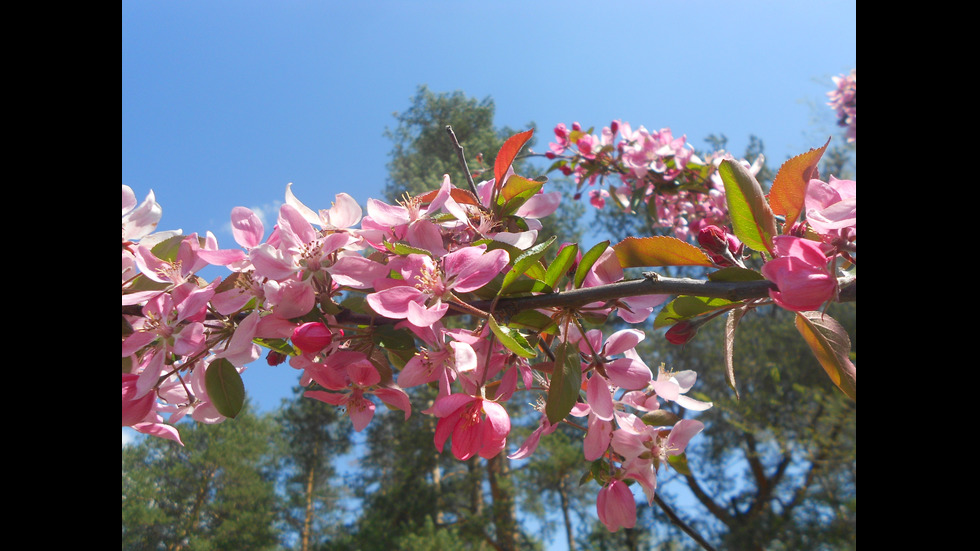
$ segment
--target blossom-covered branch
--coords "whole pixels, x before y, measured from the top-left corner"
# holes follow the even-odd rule
[[[813,177],[824,145],[785,163],[768,194],[763,194],[751,164],[724,155],[703,161],[667,131],[653,133],[616,123],[598,136],[559,125],[552,153],[560,169],[587,185],[612,173],[621,179],[609,194],[627,208],[655,200],[661,221],[673,228],[675,236],[631,237],[617,243],[555,245],[557,238],[541,235],[541,219],[557,210],[560,193],[545,191],[545,181],[516,174],[511,165],[532,131],[510,137],[497,155],[492,179],[459,188],[446,175],[437,190],[392,204],[370,198],[364,209],[347,194],[338,194],[331,208],[315,210],[302,203],[289,184],[274,227],[269,232],[254,212],[239,206],[230,213],[236,247],[220,248],[216,236],[155,231],[163,213],[151,190],[141,203],[131,189],[123,185],[122,254],[122,426],[181,442],[175,424],[185,417],[212,424],[237,415],[245,400],[241,373],[264,352],[270,364],[289,363],[310,398],[343,407],[357,432],[371,424],[378,403],[413,415],[408,389],[427,384],[439,389],[434,402],[421,412],[438,419],[432,443],[462,460],[504,454],[516,459],[533,455],[539,442],[564,422],[583,428],[583,460],[604,465],[591,471],[599,487],[596,509],[610,531],[635,525],[635,507],[627,482],[636,482],[653,504],[659,468],[683,463],[686,446],[704,427],[700,421],[666,414],[666,405],[697,413],[712,405],[687,395],[696,385],[697,373],[648,365],[635,348],[647,335],[635,325],[650,321],[674,343],[687,342],[702,324],[724,314],[734,321],[752,309],[771,304],[797,312],[797,327],[840,389],[856,400],[856,377],[846,334],[821,310],[831,301],[856,300],[856,182]],[[538,428],[514,450],[507,450],[511,422],[506,404],[518,391],[540,394]],[[708,272],[707,280],[662,277],[653,270],[666,266],[696,266]],[[616,317],[629,326],[606,336],[592,324]],[[225,267],[229,275],[208,281],[197,274],[206,266]],[[446,316],[469,313],[471,323],[447,328]],[[642,279],[624,279],[629,268],[640,268]],[[594,205],[607,196],[592,194]]]

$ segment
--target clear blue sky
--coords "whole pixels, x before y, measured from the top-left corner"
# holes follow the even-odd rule
[[[289,182],[300,199],[313,208],[328,207],[336,192],[348,192],[361,203],[381,195],[391,143],[383,137],[383,130],[396,124],[391,113],[406,109],[419,84],[438,92],[462,91],[474,98],[494,98],[497,125],[519,129],[536,122],[539,150],[544,150],[555,124],[577,122],[599,129],[615,118],[652,129],[668,127],[701,150],[709,134],[726,134],[731,151],[740,154],[753,133],[764,141],[771,166],[840,134],[825,103],[832,77],[856,68],[856,0],[789,2],[782,0],[598,1],[504,0],[477,2],[438,0],[292,1],[210,0],[206,2],[122,2],[122,183],[131,186],[141,200],[151,188],[164,209],[160,229],[182,229],[184,233],[214,231],[223,247],[235,245],[227,228],[231,208],[242,205],[267,213],[270,222]],[[261,361],[245,371],[247,390],[263,409],[275,407],[296,381],[297,372],[287,367],[269,368]]]

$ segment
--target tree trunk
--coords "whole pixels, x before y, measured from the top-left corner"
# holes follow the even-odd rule
[[[198,490],[194,505],[189,513],[187,520],[183,529],[177,534],[175,540],[167,547],[168,551],[181,551],[183,547],[182,541],[192,530],[204,505],[212,480],[217,473],[217,469],[212,469],[204,475],[201,485]]]
[[[501,453],[487,461],[487,470],[493,503],[492,511],[497,531],[497,539],[501,548],[509,551],[518,549],[518,534],[514,499],[508,483],[509,467],[507,457]]]
[[[568,494],[566,485],[567,475],[561,478],[559,485],[559,493],[563,518],[564,522],[568,547],[569,551],[575,551],[573,532],[570,516],[570,507]]]
[[[435,522],[437,526],[442,526],[445,521],[443,510],[443,502],[441,492],[441,469],[438,460],[439,460],[439,456],[438,452],[435,456],[435,460],[432,471],[433,484],[436,497],[437,508]]]
[[[301,551],[309,551],[309,542],[314,510],[314,502],[313,495],[314,491],[315,469],[316,471],[315,463],[311,463],[308,473],[306,488],[306,498],[304,522],[301,537]]]

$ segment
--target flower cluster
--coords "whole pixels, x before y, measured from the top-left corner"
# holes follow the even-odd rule
[[[716,170],[722,160],[734,158],[728,153],[719,150],[704,157],[697,155],[684,136],[675,137],[669,128],[651,131],[642,126],[634,130],[628,122],[614,121],[597,135],[584,131],[579,123],[573,123],[571,130],[562,122],[554,128],[555,139],[545,156],[550,159],[557,159],[553,167],[576,180],[580,193],[584,186],[598,186],[588,191],[590,202],[596,208],[604,208],[608,199],[627,212],[649,213],[653,227],[664,228],[683,241],[695,237],[702,228],[709,225],[726,225],[728,214],[724,186]],[[752,164],[742,161],[755,175],[760,171],[765,159],[760,155]],[[607,177],[616,178],[607,189],[601,187]]]
[[[727,232],[721,206],[702,197],[724,198],[721,170],[736,162],[752,184],[753,166],[724,156],[705,163],[668,130],[654,133],[615,123],[598,137],[559,125],[552,155],[577,150],[560,165],[586,182],[598,174],[588,167],[602,166],[622,176],[615,196],[655,202],[680,239],[661,236],[642,243],[599,244],[586,251],[573,244],[562,244],[550,266],[542,258],[555,239],[539,239],[540,219],[556,211],[560,193],[543,191],[544,182],[516,175],[510,164],[531,132],[512,137],[501,149],[491,179],[462,190],[445,177],[436,190],[392,204],[370,199],[364,212],[352,197],[340,192],[330,208],[316,211],[303,204],[289,184],[271,232],[251,210],[237,206],[230,215],[235,248],[219,248],[216,236],[155,231],[163,212],[151,193],[139,205],[133,190],[123,185],[123,271],[122,426],[181,442],[174,424],[185,417],[211,424],[236,416],[245,400],[240,375],[267,348],[270,366],[289,361],[308,397],[344,408],[356,432],[366,429],[380,403],[411,416],[413,407],[407,390],[424,384],[439,390],[433,403],[421,412],[438,418],[432,444],[462,460],[506,453],[512,424],[505,404],[518,392],[539,393],[540,424],[509,457],[523,460],[564,421],[583,430],[583,459],[604,465],[597,505],[600,520],[611,530],[633,526],[636,512],[626,480],[637,482],[652,503],[658,468],[674,463],[704,424],[677,414],[707,410],[712,404],[687,395],[698,377],[691,371],[670,372],[662,364],[655,374],[636,350],[646,333],[632,327],[606,335],[586,324],[616,316],[629,325],[646,321],[661,305],[674,325],[667,337],[673,343],[688,342],[705,319],[687,318],[662,295],[645,289],[639,296],[602,296],[624,282],[624,267],[686,265],[745,270],[746,245],[758,248],[757,236]],[[805,225],[765,240],[771,256],[758,275],[776,284],[770,301],[793,310],[814,310],[838,292],[833,262],[854,252],[856,207],[853,181],[805,182]],[[498,306],[542,297],[556,298],[555,303],[511,309]],[[208,281],[197,274],[206,266],[224,266],[231,274]],[[467,316],[462,323],[449,323],[452,316]],[[696,235],[700,248],[686,241]],[[557,299],[585,297],[574,303]]]
[[[763,265],[760,273],[775,284],[780,289],[769,294],[780,307],[795,311],[818,310],[826,303],[834,298],[838,291],[838,280],[834,268],[838,255],[851,262],[856,251],[856,182],[851,180],[840,180],[831,176],[828,182],[813,178],[807,183],[804,204],[806,223],[797,227],[797,231],[810,236],[782,235],[773,238],[774,257]]]
[[[856,68],[847,75],[840,75],[831,78],[837,88],[827,93],[830,100],[828,104],[837,114],[839,126],[846,128],[847,141],[852,143],[856,142]]]

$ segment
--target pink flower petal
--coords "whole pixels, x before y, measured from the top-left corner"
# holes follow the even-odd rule
[[[406,285],[400,285],[366,295],[366,300],[369,306],[379,315],[394,319],[405,319],[408,315],[410,303],[422,302],[425,298],[424,294],[414,287]]]
[[[252,248],[260,244],[264,233],[264,226],[258,216],[250,209],[243,207],[236,207],[232,209],[231,216],[232,233],[236,242],[241,246],[247,249]]]

